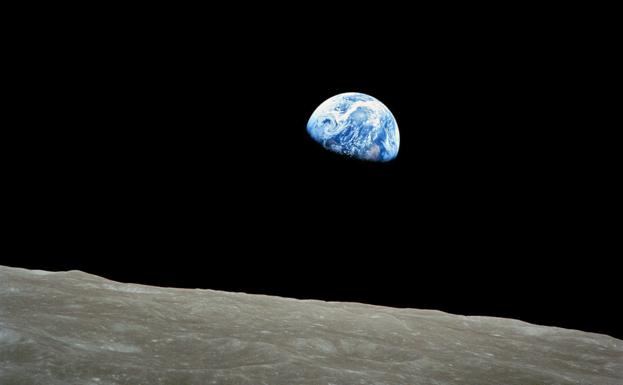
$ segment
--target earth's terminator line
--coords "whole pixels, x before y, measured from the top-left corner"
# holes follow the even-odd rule
[[[337,95],[330,98],[324,102],[314,111],[307,124],[307,130],[311,137],[328,150],[363,160],[385,162],[397,158],[400,142],[400,137],[397,122],[388,108],[378,100],[371,96],[360,93],[351,92]]]

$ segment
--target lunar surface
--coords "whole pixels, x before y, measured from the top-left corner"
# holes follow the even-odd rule
[[[352,92],[340,94],[330,98],[324,102],[314,111],[307,124],[307,130],[312,138],[331,151],[364,160],[385,162],[394,159],[398,154],[400,139],[397,122],[388,108],[378,100],[371,96],[365,94]]]
[[[448,384],[501,385],[573,384],[594,385],[623,385],[623,341],[604,335],[534,325],[511,319],[459,316],[432,310],[399,309],[352,303],[334,303],[215,291],[165,288],[119,283],[78,271],[52,273],[0,266],[0,384],[5,385],[142,385],[164,384],[175,385],[205,384],[234,385],[442,385]]]

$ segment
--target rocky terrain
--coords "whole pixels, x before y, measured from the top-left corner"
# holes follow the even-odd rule
[[[205,384],[232,385],[443,385],[447,384],[502,385],[572,384],[593,385],[623,385],[623,341],[604,335],[534,325],[511,319],[459,316],[431,310],[399,309],[352,303],[334,303],[215,291],[166,288],[119,283],[78,271],[52,273],[0,266],[0,384],[5,385],[140,385],[165,384],[176,385]]]

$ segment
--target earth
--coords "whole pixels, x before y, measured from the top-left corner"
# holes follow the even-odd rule
[[[371,161],[386,162],[396,158],[399,149],[400,139],[398,127],[396,120],[388,108],[374,97],[361,93],[350,92],[337,95],[326,100],[314,111],[307,124],[307,130],[311,137],[325,148],[331,151],[359,159]]]

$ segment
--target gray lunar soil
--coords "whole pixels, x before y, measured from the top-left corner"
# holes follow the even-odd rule
[[[78,271],[52,273],[0,266],[0,384],[5,385],[137,385],[168,384],[172,385],[209,384],[228,385],[443,385],[447,384],[502,385],[576,384],[589,385],[623,385],[623,341],[604,335],[535,325],[511,319],[459,316],[431,310],[399,309],[352,303],[337,303],[205,290],[177,289],[119,283]]]

